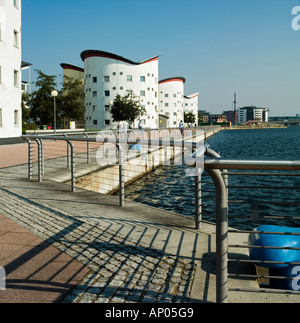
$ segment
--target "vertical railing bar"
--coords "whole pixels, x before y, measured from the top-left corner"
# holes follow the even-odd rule
[[[124,176],[123,171],[124,173],[123,162],[123,150],[121,145],[119,144],[116,145],[119,153],[119,204],[122,208],[124,205],[124,184]]]
[[[42,182],[42,156],[41,147],[41,143],[40,139],[36,138],[33,139],[37,142],[38,148],[38,182]]]
[[[32,178],[32,145],[30,139],[26,138],[26,140],[28,144],[28,179],[31,180]]]
[[[228,199],[227,188],[226,186],[220,170],[207,170],[214,182],[216,193],[216,293],[217,303],[228,303]]]
[[[202,229],[202,188],[201,181],[202,177],[199,169],[197,168],[194,170],[197,172],[195,178],[195,225],[196,229]]]
[[[68,140],[66,140],[68,147],[70,147],[71,154],[70,158],[71,156],[71,191],[74,192],[75,192],[75,155],[74,146],[72,142]]]

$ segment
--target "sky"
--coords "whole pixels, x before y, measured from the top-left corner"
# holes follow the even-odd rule
[[[176,76],[186,77],[185,95],[199,92],[199,108],[215,114],[233,108],[234,92],[237,92],[237,107],[252,105],[269,108],[271,116],[279,116],[300,114],[300,30],[296,31],[292,27],[292,20],[297,19],[297,15],[292,15],[293,8],[300,5],[300,0],[150,0],[22,0],[22,59],[32,64],[32,82],[36,76],[35,68],[49,75],[57,75],[60,83],[62,72],[61,63],[67,63],[82,67],[81,52],[88,49],[102,50],[120,55],[134,61],[139,62],[160,54],[159,63],[159,78],[163,79]]]

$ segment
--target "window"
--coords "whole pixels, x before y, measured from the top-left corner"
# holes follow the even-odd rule
[[[93,83],[97,83],[97,77],[93,77]]]
[[[105,111],[110,111],[110,106],[109,105],[105,105]]]
[[[165,96],[167,99],[169,96],[169,94],[166,93]]]
[[[144,96],[144,98],[146,94],[144,90],[143,90],[141,91],[140,92],[140,96]]]
[[[93,108],[93,112],[97,111],[97,105],[94,105]]]
[[[98,124],[98,120],[93,120],[93,124],[96,125]]]
[[[14,86],[18,87],[19,86],[18,82],[19,76],[19,72],[16,70],[14,70]]]
[[[105,125],[110,125],[110,120],[105,120]]]
[[[169,103],[165,103],[165,107],[169,107]]]
[[[97,91],[93,91],[93,97],[97,97]]]
[[[108,76],[104,76],[104,82],[108,83],[110,81],[110,77]]]
[[[128,75],[127,74],[126,79],[128,82],[132,82],[132,79],[133,81],[132,75]]]
[[[145,82],[145,76],[140,76],[140,82]]]
[[[19,35],[17,31],[15,29],[14,32],[14,46],[18,48],[19,46]]]
[[[0,107],[0,127],[2,127],[2,110]]]
[[[19,111],[18,110],[14,110],[14,125],[17,126],[19,125]]]
[[[105,91],[104,92],[105,96],[108,97],[110,96],[110,92],[111,91],[107,90]]]

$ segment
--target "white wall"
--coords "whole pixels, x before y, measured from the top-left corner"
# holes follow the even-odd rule
[[[16,0],[16,6],[14,6],[14,1],[0,0],[0,63],[1,69],[0,92],[0,108],[2,112],[2,125],[0,125],[0,138],[16,137],[20,136],[22,132],[21,93],[21,0]],[[18,72],[18,78],[15,85],[14,75],[14,71]]]
[[[197,124],[198,126],[198,103],[199,93],[196,93],[185,97],[184,100],[184,112],[188,113],[191,112],[195,115],[195,124]],[[194,125],[194,124],[192,125],[193,127]]]
[[[165,115],[169,117],[169,128],[179,128],[179,122],[184,119],[184,87],[185,79],[180,77],[176,77],[174,78],[166,79],[159,82],[159,114]]]

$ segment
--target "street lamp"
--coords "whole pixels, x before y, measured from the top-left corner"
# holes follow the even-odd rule
[[[51,93],[51,95],[54,99],[54,133],[56,133],[56,97],[58,96],[58,92],[55,90],[54,89]]]

